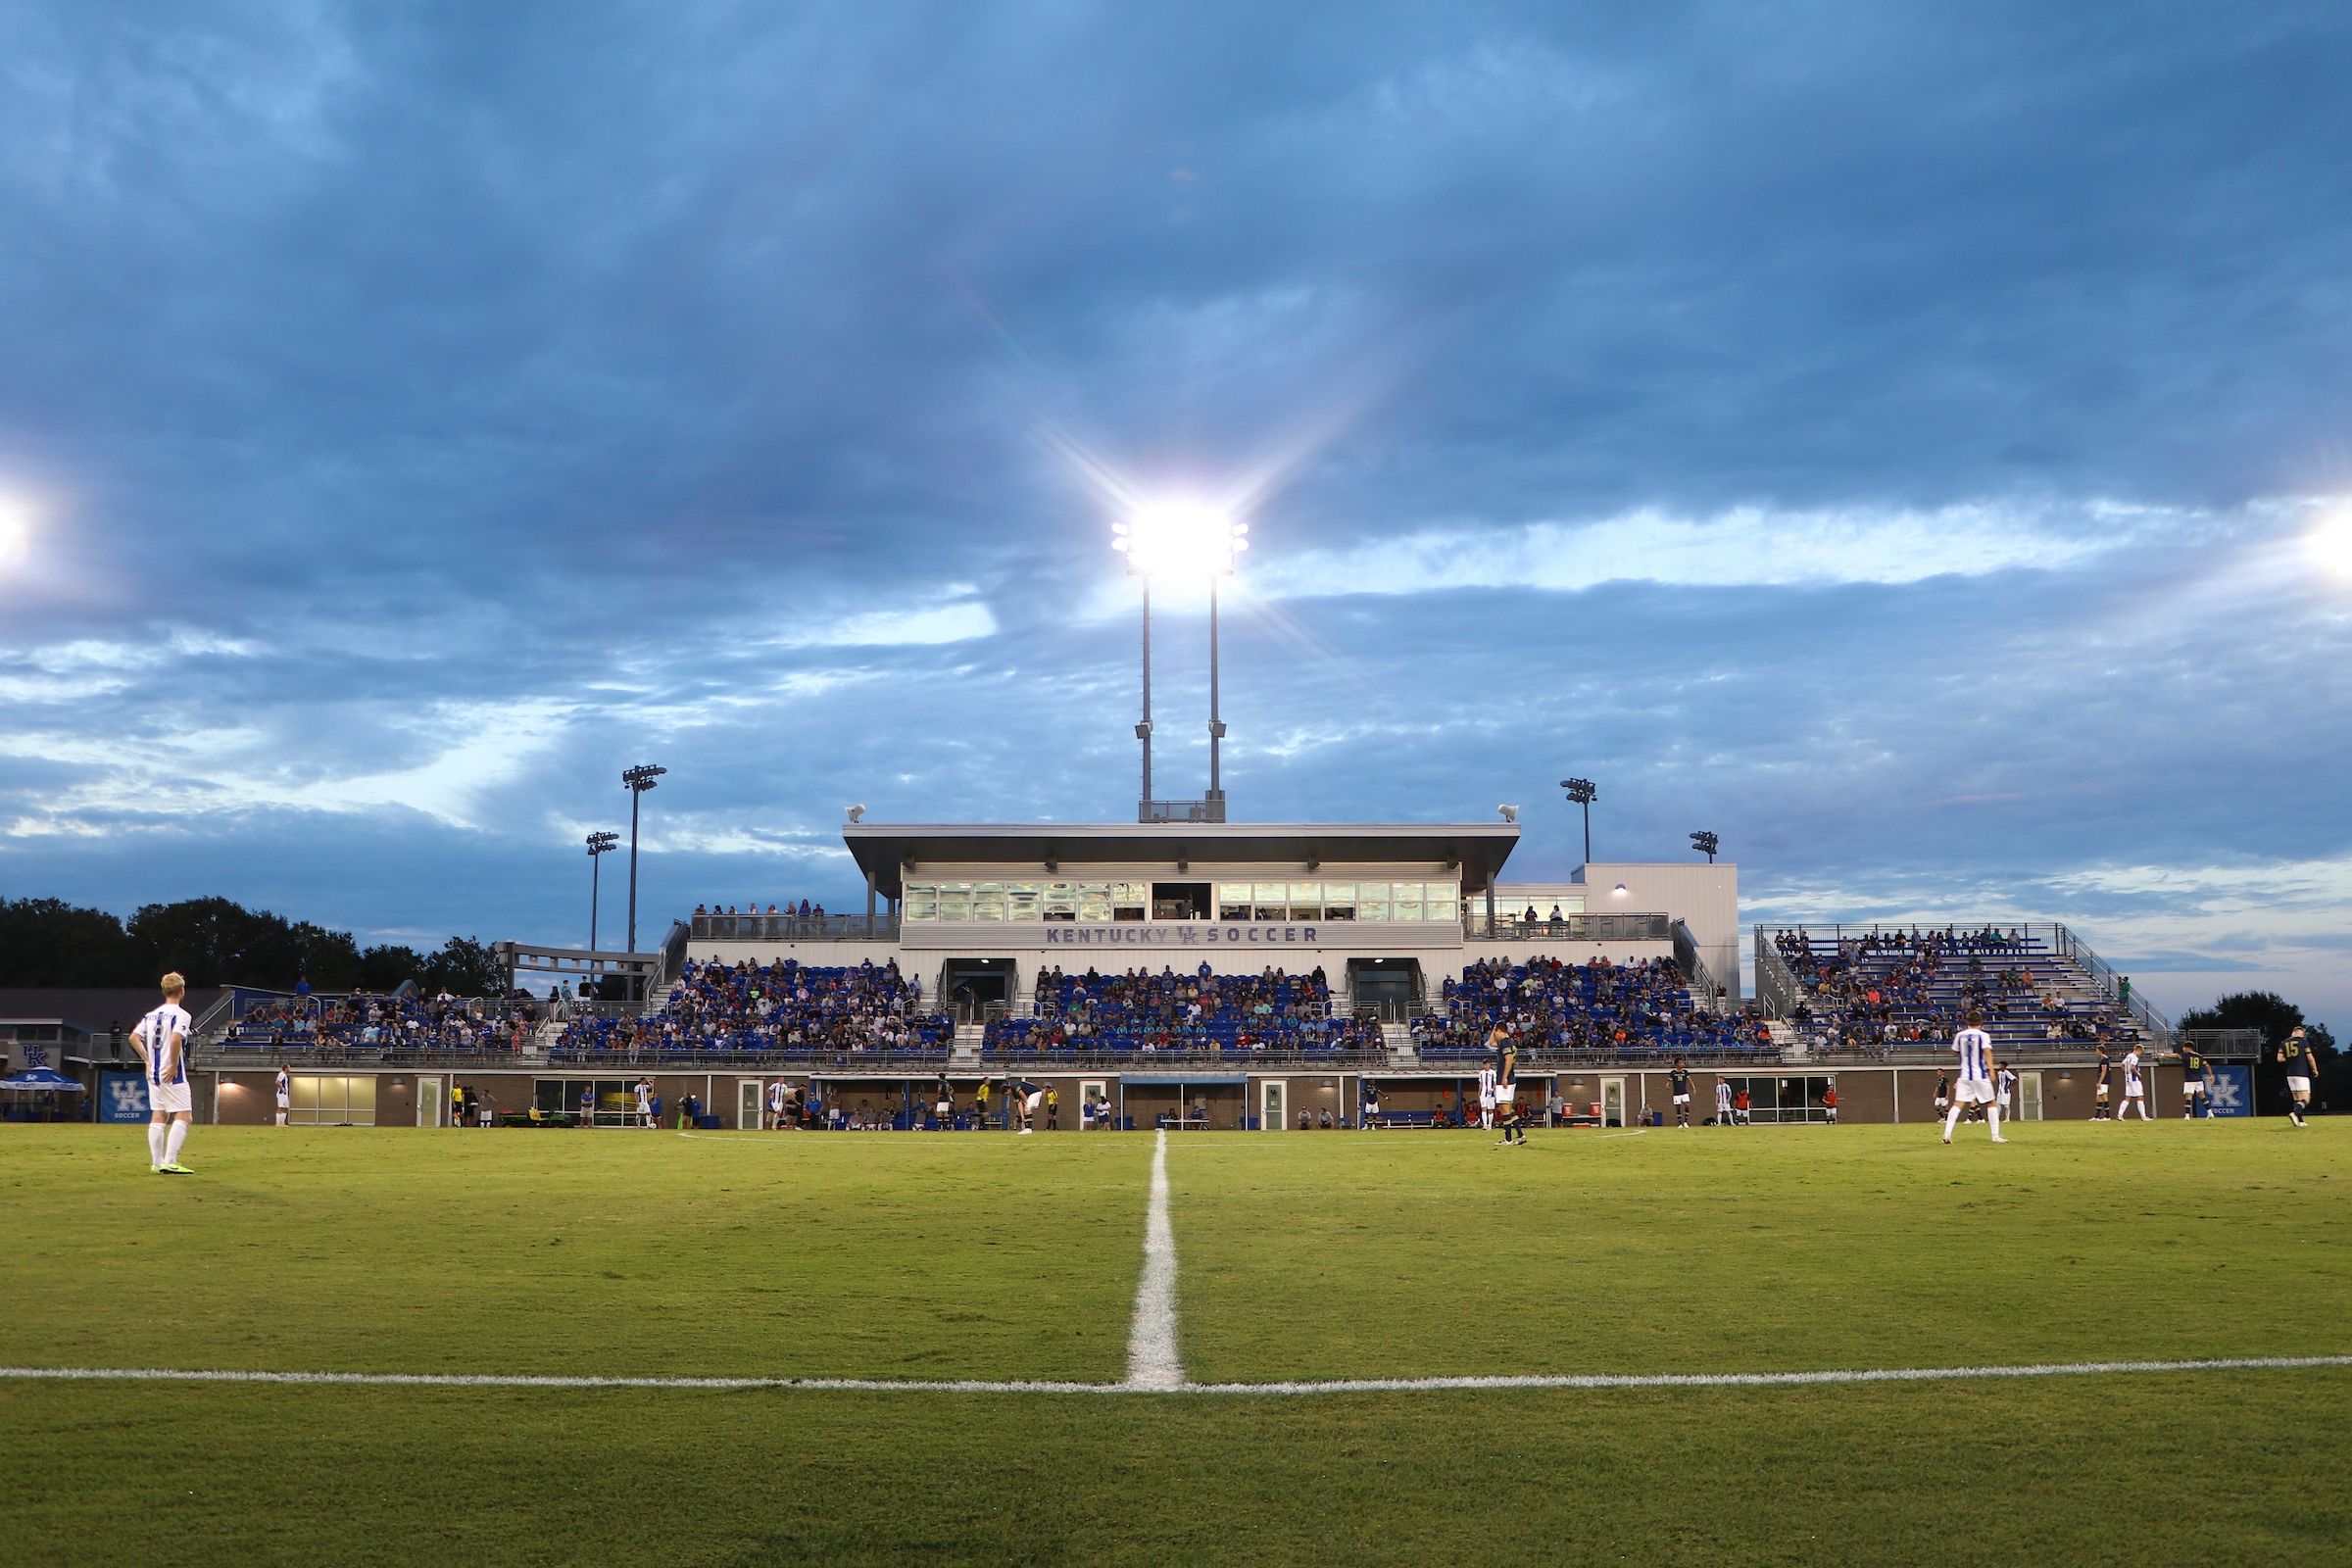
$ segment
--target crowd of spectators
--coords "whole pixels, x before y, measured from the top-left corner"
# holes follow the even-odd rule
[[[1815,1050],[1883,1058],[1910,1043],[1949,1043],[1967,1010],[1976,1009],[1998,1044],[2012,1046],[2034,1042],[2109,1043],[2136,1033],[2131,1021],[2102,1003],[2075,1005],[2063,996],[2067,963],[2019,931],[1989,927],[1964,932],[1949,928],[1873,930],[1817,947],[1804,929],[1776,931],[1773,945],[1804,993],[1790,1020],[1810,1033]]]
[[[660,1009],[639,1018],[580,1018],[568,1025],[557,1045],[564,1053],[622,1051],[793,1053],[947,1052],[954,1038],[953,1019],[923,1011],[921,982],[902,975],[894,958],[877,967],[869,960],[854,967],[808,967],[789,958],[769,965],[688,961]]]
[[[1581,1053],[1613,1059],[1636,1059],[1662,1054],[1746,1054],[1771,1048],[1769,1031],[1744,1019],[1695,1009],[1678,964],[1664,956],[1617,965],[1597,956],[1582,964],[1540,956],[1515,964],[1506,958],[1479,960],[1465,967],[1459,980],[1447,978],[1441,989],[1446,1010],[1414,1019],[1412,1031],[1419,1054],[1426,1060],[1484,1054],[1493,1030],[1501,1026],[1523,1053]]]
[[[344,995],[311,995],[306,985],[299,994],[251,1005],[224,1030],[220,1043],[223,1049],[328,1052],[353,1049],[484,1053],[520,1052],[536,1025],[536,1009],[489,999],[460,999],[445,990],[431,997],[379,995],[361,990]]]
[[[984,1049],[1004,1052],[1202,1053],[1285,1051],[1378,1051],[1382,1044],[1379,1026],[1331,1016],[1329,985],[1321,967],[1297,977],[1272,966],[1255,975],[1219,975],[1204,961],[1195,971],[1180,973],[1165,965],[1157,975],[1139,967],[1106,976],[1091,966],[1083,975],[1065,975],[1058,966],[1039,973],[1032,1017],[993,1019],[984,1033]]]
[[[782,918],[821,919],[826,916],[822,904],[804,899],[796,906],[788,899],[781,907],[771,902],[762,912],[757,901],[739,910],[732,905],[722,906],[714,902],[708,906],[699,905],[694,912],[696,916],[718,916],[727,917],[763,915]]]

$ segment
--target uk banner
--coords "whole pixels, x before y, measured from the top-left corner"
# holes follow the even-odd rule
[[[2253,1112],[2249,1066],[2209,1066],[2210,1075],[2209,1092],[2212,1102],[2211,1108],[2215,1116],[2251,1116]]]
[[[97,1118],[102,1123],[131,1123],[147,1121],[151,1115],[144,1073],[104,1072],[100,1074]]]

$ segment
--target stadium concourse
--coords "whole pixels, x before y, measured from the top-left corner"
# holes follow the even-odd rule
[[[270,1120],[277,1068],[295,1077],[298,1122],[439,1126],[463,1102],[517,1127],[641,1126],[640,1083],[667,1125],[942,1130],[1009,1126],[1016,1099],[1051,1092],[1037,1131],[1388,1129],[1457,1125],[1477,1116],[1476,1075],[1497,1027],[1517,1045],[1521,1107],[1537,1122],[1634,1127],[1664,1113],[1677,1057],[1690,1073],[1697,1122],[1729,1096],[1749,1123],[1930,1121],[1962,1008],[1984,1011],[2000,1057],[2016,1068],[2017,1118],[2091,1116],[2099,1052],[2138,1053],[2152,1109],[2177,1116],[2182,1100],[2169,1024],[2062,925],[1755,929],[1756,997],[1741,995],[1736,863],[1593,863],[1556,885],[1503,882],[1517,825],[1146,823],[844,827],[845,844],[868,882],[864,913],[695,911],[655,952],[624,954],[501,944],[525,1003],[310,998],[301,1009],[246,993],[201,1019],[196,1055],[205,1120]],[[2224,1049],[2217,1109],[2243,1111]],[[586,1001],[619,975],[637,1000]]]

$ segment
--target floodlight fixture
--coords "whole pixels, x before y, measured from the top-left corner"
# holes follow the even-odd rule
[[[1719,845],[1719,838],[1714,832],[1702,831],[1692,831],[1689,836],[1693,848],[1705,854],[1710,863],[1713,863]]]
[[[1590,807],[1596,799],[1596,787],[1592,781],[1581,778],[1569,778],[1560,782],[1570,804],[1579,804],[1583,809],[1585,846],[1585,862],[1589,865],[1591,860]]]
[[[1514,823],[1518,820],[1519,807],[1515,805],[1498,805],[1496,808],[1502,820],[1506,823]]]
[[[666,768],[654,764],[639,764],[626,769],[621,776],[623,784],[631,792],[632,802],[627,936],[627,952],[637,952],[635,929],[635,909],[638,878],[637,873],[640,805],[643,793],[656,788],[658,778],[666,773]],[[632,965],[630,987],[633,994],[637,985],[638,966]]]
[[[586,836],[586,852],[592,860],[592,900],[590,952],[596,951],[598,931],[598,909],[601,887],[601,857],[617,848],[618,834],[612,831],[598,831]]]
[[[2338,516],[2324,524],[2310,536],[2310,548],[2323,566],[2336,575],[2352,575],[2352,513]]]
[[[859,822],[867,808],[862,804],[846,807],[846,815],[848,822],[854,825]]]
[[[1143,577],[1143,714],[1135,729],[1142,748],[1142,803],[1138,819],[1152,820],[1151,676],[1151,587],[1153,577],[1207,578],[1210,592],[1209,617],[1210,778],[1205,802],[1211,820],[1224,821],[1224,793],[1221,787],[1221,743],[1227,733],[1219,706],[1219,577],[1233,574],[1236,555],[1250,547],[1249,526],[1213,505],[1190,499],[1165,499],[1141,505],[1112,526],[1112,548],[1126,557],[1128,575]]]

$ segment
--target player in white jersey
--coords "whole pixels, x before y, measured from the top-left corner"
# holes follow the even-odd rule
[[[1716,1087],[1716,1114],[1715,1123],[1718,1127],[1733,1125],[1733,1092],[1728,1080],[1719,1076]]]
[[[641,1078],[634,1087],[635,1110],[641,1128],[655,1129],[655,1119],[651,1102],[652,1086],[649,1079]]]
[[[288,1126],[290,1103],[290,1078],[287,1069],[281,1065],[277,1072],[275,1082],[275,1125]]]
[[[180,1004],[185,992],[184,978],[175,971],[162,977],[163,1004],[142,1017],[131,1037],[146,1065],[151,1114],[148,1136],[152,1169],[160,1174],[192,1174],[177,1161],[192,1122],[192,1092],[187,1075],[185,1050],[193,1019]]]
[[[2123,1062],[2124,1086],[2122,1108],[2116,1117],[2119,1122],[2129,1119],[2132,1108],[2136,1106],[2143,1122],[2152,1119],[2148,1109],[2144,1084],[2140,1072],[2140,1055],[2134,1047],[2128,1051]]]
[[[1494,1068],[1489,1065],[1481,1067],[1479,1076],[1480,1125],[1482,1129],[1492,1130],[1494,1122],[1495,1093],[1496,1083]],[[1494,1047],[1494,1041],[1502,1036],[1502,1031],[1496,1029],[1490,1036],[1490,1049]]]
[[[1953,1049],[1960,1061],[1953,1104],[1946,1118],[1942,1141],[1948,1145],[1964,1109],[1973,1103],[1984,1106],[1993,1143],[2007,1143],[2000,1133],[1989,1036],[1981,1028],[1982,1014],[1973,1008],[1966,1014],[1966,1026],[1956,1034]]]
[[[783,1079],[769,1083],[766,1093],[766,1102],[771,1130],[785,1130],[786,1120],[787,1091]]]

